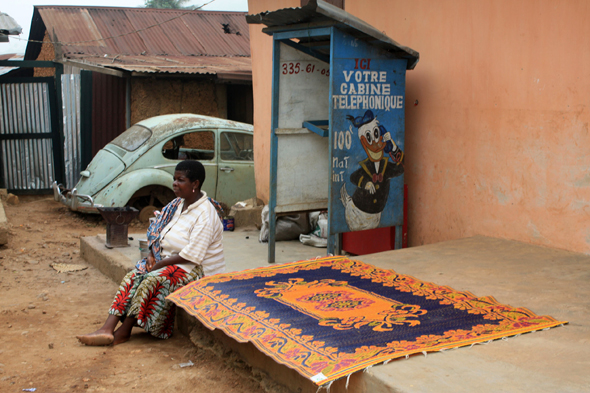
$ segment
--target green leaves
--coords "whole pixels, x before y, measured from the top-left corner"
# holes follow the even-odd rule
[[[186,6],[184,5],[192,0],[145,0],[144,7],[147,8],[173,9],[185,9],[187,10],[194,9],[198,6],[190,5]]]

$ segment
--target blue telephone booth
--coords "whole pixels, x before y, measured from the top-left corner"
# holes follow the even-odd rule
[[[273,61],[270,197],[269,204],[269,262],[274,262],[276,215],[328,209],[328,254],[340,253],[339,233],[396,226],[396,248],[400,247],[403,221],[405,73],[416,66],[419,56],[418,52],[399,44],[365,22],[321,0],[311,0],[306,6],[246,16],[249,23],[261,23],[268,26],[262,30],[273,37]]]

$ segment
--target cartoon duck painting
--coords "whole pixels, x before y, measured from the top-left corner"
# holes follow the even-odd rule
[[[390,179],[401,175],[404,171],[403,160],[405,155],[392,139],[390,134],[383,125],[381,125],[371,110],[367,110],[363,116],[354,117],[350,115],[346,117],[358,131],[358,138],[368,158],[359,162],[359,168],[351,174],[350,181],[356,188],[352,196],[349,196],[344,184],[341,189],[340,197],[345,209],[345,218],[350,231],[357,231],[376,228],[380,224],[381,214],[384,209],[388,199],[390,190]]]

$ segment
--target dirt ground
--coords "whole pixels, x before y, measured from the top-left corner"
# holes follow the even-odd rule
[[[113,347],[87,347],[78,343],[74,335],[94,331],[104,322],[117,285],[79,257],[79,237],[105,233],[106,225],[100,216],[88,216],[71,212],[48,196],[21,196],[19,205],[4,205],[11,233],[8,245],[0,247],[0,330],[0,392],[21,392],[25,389],[35,388],[37,392],[74,392],[78,391],[135,392],[258,392],[267,390],[245,365],[240,366],[230,355],[218,356],[210,350],[196,347],[177,330],[170,340],[157,340],[136,327],[129,342]],[[83,264],[89,267],[85,270],[69,273],[58,273],[49,265],[56,262]],[[139,232],[148,226],[133,221],[131,231]],[[190,361],[195,365],[187,367],[178,366]]]

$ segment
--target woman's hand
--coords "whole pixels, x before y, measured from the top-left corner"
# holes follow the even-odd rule
[[[152,251],[150,249],[150,252],[147,258],[146,264],[146,268],[147,272],[151,272],[153,270],[157,263],[154,255]]]
[[[179,255],[173,255],[156,262],[155,258],[153,258],[153,263],[149,263],[151,262],[150,256],[153,257],[151,253],[147,260],[146,265],[147,272],[149,272],[164,268],[171,265],[184,264],[193,262],[187,260],[183,258]]]

